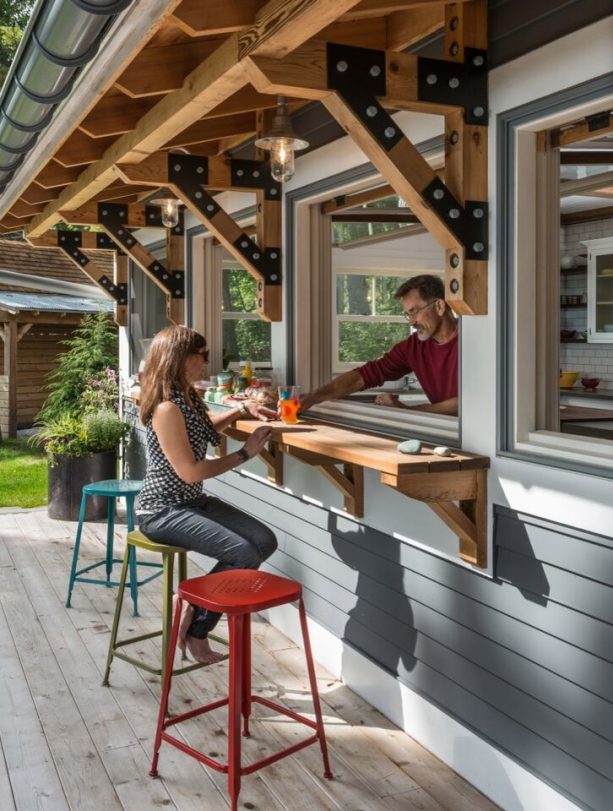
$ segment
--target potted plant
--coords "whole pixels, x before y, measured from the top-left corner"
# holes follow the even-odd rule
[[[128,429],[118,415],[119,393],[117,370],[117,338],[115,325],[107,314],[101,313],[94,316],[85,316],[80,326],[69,339],[63,342],[68,348],[59,358],[58,367],[51,373],[48,388],[50,392],[39,415],[34,441],[44,446],[48,456],[48,513],[50,518],[77,521],[83,486],[95,481],[117,478],[117,450]],[[86,520],[98,520],[106,517],[107,498],[88,498]]]

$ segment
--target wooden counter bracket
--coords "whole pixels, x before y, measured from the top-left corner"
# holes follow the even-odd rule
[[[459,537],[459,555],[464,560],[483,569],[487,564],[487,480],[488,458],[456,450],[451,457],[436,456],[423,447],[419,455],[402,454],[397,449],[397,442],[391,439],[301,420],[297,427],[273,423],[274,433],[270,448],[262,457],[269,468],[269,479],[281,485],[273,466],[286,454],[316,468],[343,494],[345,511],[356,517],[364,516],[364,467],[378,471],[382,483],[411,498],[424,502]],[[261,423],[240,419],[225,434],[242,441]]]
[[[342,472],[337,466],[337,461],[329,457],[295,448],[281,442],[278,447],[282,452],[318,469],[327,480],[342,493],[344,501],[344,508],[347,512],[356,517],[363,517],[364,510],[363,467],[349,463],[342,464]]]
[[[381,474],[381,482],[407,496],[426,503],[452,531],[459,536],[460,546],[459,554],[462,559],[476,566],[485,567],[487,563],[487,469],[482,469],[400,475]]]

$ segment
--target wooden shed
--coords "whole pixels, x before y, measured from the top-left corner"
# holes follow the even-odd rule
[[[0,437],[15,436],[17,429],[31,427],[46,397],[44,386],[46,377],[55,367],[58,355],[63,351],[62,341],[70,337],[85,313],[112,309],[112,305],[64,255],[59,249],[42,250],[16,240],[1,240],[0,245],[0,335],[4,344],[0,362]]]

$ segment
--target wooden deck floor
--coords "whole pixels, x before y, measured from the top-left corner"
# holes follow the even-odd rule
[[[110,689],[101,686],[116,590],[89,585],[76,586],[71,610],[64,605],[75,524],[48,520],[44,510],[0,514],[0,805],[1,811],[146,811],[163,808],[185,811],[217,811],[228,807],[224,775],[212,771],[164,743],[160,755],[160,780],[147,776],[160,688],[159,680],[117,659],[112,668]],[[303,811],[342,809],[348,811],[494,811],[495,806],[336,679],[317,668],[335,780],[323,779],[319,751],[313,746],[243,779],[240,809]],[[278,700],[295,710],[311,715],[302,654],[291,642],[262,620],[254,622],[254,689]],[[251,739],[244,742],[245,758],[254,759],[303,735],[303,729],[285,717],[272,716],[256,706]],[[170,702],[178,710],[225,695],[226,664],[175,678]],[[218,711],[180,726],[186,740],[214,756],[226,752],[225,711]],[[133,619],[127,611],[123,630],[146,631],[159,627],[160,579],[140,589],[141,618]],[[89,525],[84,531],[82,560],[103,554],[105,525]],[[160,654],[156,641],[141,643],[154,661]],[[117,528],[117,552],[123,552],[124,527]],[[223,621],[219,627],[222,636],[227,631]],[[190,574],[201,573],[192,563]]]

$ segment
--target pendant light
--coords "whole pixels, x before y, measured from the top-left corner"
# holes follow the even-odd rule
[[[269,150],[271,154],[271,173],[273,178],[280,182],[284,182],[293,176],[295,169],[294,154],[295,150],[303,150],[309,146],[308,142],[297,137],[292,126],[285,97],[280,95],[277,99],[277,106],[270,131],[255,141],[255,146],[261,149]]]

